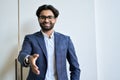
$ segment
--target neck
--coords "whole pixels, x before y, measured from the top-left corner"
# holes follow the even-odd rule
[[[53,29],[48,31],[42,31],[49,36],[51,36],[51,34],[52,34],[54,30]]]

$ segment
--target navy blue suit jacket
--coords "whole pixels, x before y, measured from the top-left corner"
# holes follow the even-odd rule
[[[66,59],[67,59],[70,65],[70,69],[69,67],[70,73],[70,80],[80,80],[80,70],[79,65],[73,44],[69,36],[67,36],[57,32],[54,33],[55,41],[55,55],[56,65],[57,75],[58,79],[56,80],[68,80],[67,72],[66,67]],[[37,75],[33,73],[31,69],[30,68],[29,74],[27,78],[27,80],[44,80],[45,78],[46,73],[47,69],[47,53],[45,44],[44,39],[44,38],[41,32],[36,32],[36,33],[29,35],[25,36],[24,42],[23,43],[22,48],[19,54],[18,58],[19,62],[23,65],[21,66],[27,66],[24,64],[24,60],[27,55],[31,55],[35,53],[39,54],[40,55],[36,62],[37,66],[38,66],[40,71],[40,75]]]

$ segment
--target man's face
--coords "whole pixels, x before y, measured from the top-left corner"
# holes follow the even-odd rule
[[[50,10],[43,10],[40,14],[39,18],[38,19],[40,25],[42,30],[45,31],[47,31],[52,30],[56,21],[56,17],[55,19],[53,12]]]

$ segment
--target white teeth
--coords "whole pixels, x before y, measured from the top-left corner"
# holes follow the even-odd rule
[[[51,24],[46,24],[44,25],[49,26]]]

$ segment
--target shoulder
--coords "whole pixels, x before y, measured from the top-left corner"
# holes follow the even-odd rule
[[[55,36],[57,36],[65,38],[69,38],[70,36],[64,34],[59,32],[55,32]]]
[[[32,39],[41,34],[41,32],[39,31],[31,34],[27,34],[26,33],[25,38]]]
[[[71,40],[70,36],[62,33],[56,32],[55,33],[55,37],[58,37],[59,39],[60,40],[70,42],[68,41],[72,41]]]

